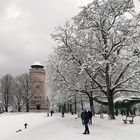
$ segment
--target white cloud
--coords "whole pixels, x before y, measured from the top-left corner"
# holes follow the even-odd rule
[[[18,18],[21,14],[21,11],[20,10],[16,5],[12,4],[10,5],[8,5],[5,9],[5,19],[7,20],[14,19]]]

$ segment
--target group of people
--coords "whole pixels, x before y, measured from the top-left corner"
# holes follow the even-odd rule
[[[85,130],[83,134],[90,134],[88,124],[92,124],[92,113],[89,109],[89,111],[85,110],[81,113],[82,124],[85,125]]]

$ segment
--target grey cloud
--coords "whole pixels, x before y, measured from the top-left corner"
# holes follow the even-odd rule
[[[67,19],[69,19],[78,13],[79,9],[77,8],[85,3],[85,0],[58,0],[60,1],[54,0],[0,0],[0,67],[1,65],[0,72],[0,77],[7,73],[9,73],[15,76],[23,73],[29,70],[31,64],[38,60],[40,63],[45,64],[48,56],[52,52],[52,48],[55,44],[51,38],[50,35],[53,31],[55,27],[59,25],[63,25]],[[87,0],[87,2],[93,0]]]

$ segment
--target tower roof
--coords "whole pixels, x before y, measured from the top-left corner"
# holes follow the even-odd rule
[[[35,63],[30,66],[33,68],[43,68],[44,67],[40,62],[36,61]]]

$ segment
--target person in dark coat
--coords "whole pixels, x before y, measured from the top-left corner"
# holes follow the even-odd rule
[[[52,116],[54,112],[52,109],[51,112],[50,110],[51,116]]]
[[[88,126],[89,120],[89,115],[87,111],[85,109],[84,116],[84,120],[85,130],[83,134],[90,134]]]
[[[62,117],[64,117],[64,107],[61,108]]]
[[[85,112],[83,110],[81,113],[81,118],[83,126],[84,124],[84,116]]]
[[[92,124],[92,113],[89,109],[88,113],[89,115],[89,124]]]

